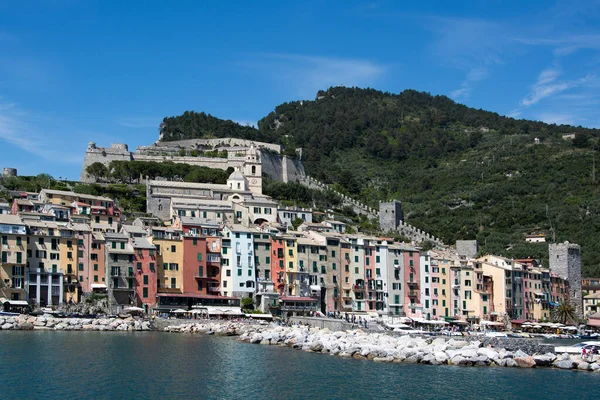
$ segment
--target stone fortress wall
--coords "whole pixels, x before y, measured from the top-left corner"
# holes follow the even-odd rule
[[[221,139],[194,139],[170,142],[158,142],[150,146],[139,146],[135,152],[131,152],[126,144],[113,144],[109,147],[97,147],[95,143],[90,142],[86,151],[80,177],[81,182],[94,182],[93,178],[87,174],[86,169],[95,162],[99,162],[107,166],[112,161],[139,161],[162,162],[168,161],[225,170],[230,167],[236,168],[244,165],[245,154],[246,150],[253,146],[259,149],[263,173],[267,174],[272,179],[285,182],[296,181],[305,176],[304,167],[300,160],[280,155],[281,146],[273,144],[240,139],[225,138]],[[178,154],[183,149],[190,151],[195,150],[201,151],[206,150],[228,150],[227,158],[182,156]]]
[[[305,176],[297,181],[310,188],[320,190],[326,190],[332,192],[342,199],[342,205],[349,206],[358,214],[363,214],[370,218],[374,218],[379,219],[380,230],[389,233],[397,233],[410,239],[418,243],[429,241],[433,243],[437,246],[444,246],[443,242],[438,238],[409,224],[404,223],[401,202],[394,200],[387,202],[380,202],[378,211],[350,197],[339,192],[327,185],[310,176]]]

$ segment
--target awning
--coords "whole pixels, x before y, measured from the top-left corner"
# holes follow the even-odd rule
[[[311,291],[321,291],[321,287],[317,285],[311,285],[310,287]]]
[[[91,284],[91,288],[94,289],[106,289],[107,287],[107,285],[105,284],[97,284],[93,283],[95,284]]]
[[[123,311],[144,311],[144,309],[139,307],[128,307],[123,309],[125,310]]]
[[[244,315],[239,308],[233,307],[229,307],[207,306],[202,306],[195,309],[206,311],[205,312],[209,315],[225,315],[240,316]]]
[[[480,323],[481,325],[496,326],[500,326],[505,324],[501,322],[487,321],[481,321]]]
[[[273,319],[273,315],[269,314],[245,314],[245,316],[250,318],[257,319]]]
[[[22,300],[10,300],[8,301],[10,305],[21,306],[27,306],[30,304],[26,301]]]
[[[533,293],[537,296],[544,296],[544,293],[535,292]]]
[[[600,319],[594,318],[590,318],[588,321],[587,326],[600,327]]]

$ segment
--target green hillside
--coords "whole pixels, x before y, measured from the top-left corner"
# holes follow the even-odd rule
[[[318,100],[283,103],[258,123],[259,129],[238,126],[228,131],[228,135],[284,144],[288,148],[303,147],[307,173],[373,206],[380,200],[396,198],[403,202],[406,221],[451,243],[458,239],[478,239],[482,252],[492,252],[506,256],[547,258],[547,244],[525,244],[527,233],[546,233],[551,240],[581,243],[584,275],[600,275],[600,244],[597,239],[600,226],[600,205],[598,181],[594,169],[600,130],[514,119],[460,105],[444,96],[435,96],[410,90],[395,95],[374,90],[336,87],[318,93]],[[206,129],[204,135],[221,136],[219,132]],[[196,113],[185,113],[188,125]],[[576,135],[574,139],[563,139],[568,134]],[[186,123],[175,117],[181,127]],[[166,118],[163,127],[170,129]],[[186,139],[185,132],[177,136]]]

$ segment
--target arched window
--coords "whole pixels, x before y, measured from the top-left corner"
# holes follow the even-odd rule
[[[158,206],[158,211],[162,211],[163,210],[163,206],[164,205],[160,204]]]
[[[256,166],[252,166],[251,171],[252,175],[255,175],[256,173]]]

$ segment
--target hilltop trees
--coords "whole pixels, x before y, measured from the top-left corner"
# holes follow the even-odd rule
[[[258,122],[258,128],[236,126],[211,120],[210,116],[193,113],[165,119],[162,128],[166,140],[225,135],[282,144],[286,155],[301,146],[306,173],[375,208],[380,201],[396,198],[402,201],[406,221],[433,234],[451,245],[458,239],[478,239],[481,250],[510,257],[531,257],[547,259],[547,245],[525,243],[524,236],[531,232],[553,233],[558,241],[567,240],[581,244],[583,273],[588,276],[600,273],[600,245],[596,239],[600,223],[600,185],[595,168],[600,159],[595,153],[600,150],[600,130],[515,119],[461,105],[446,97],[410,90],[395,94],[369,89],[334,87],[319,92],[317,100],[284,103]],[[265,182],[264,192],[289,203],[310,205],[328,203],[327,199],[312,194],[298,185]],[[575,134],[573,142],[562,138],[567,134]]]
[[[95,181],[102,181],[108,177],[109,175],[108,170],[105,165],[99,162],[94,162],[94,163],[87,167],[86,170],[87,173],[94,178]]]
[[[125,161],[111,161],[107,169],[103,164],[97,162],[87,167],[85,171],[98,181],[112,181],[124,183],[143,183],[145,178],[154,179],[159,178],[169,180],[180,180],[188,182],[221,183],[226,183],[227,178],[232,171],[228,170],[214,169],[206,167],[169,162]]]

